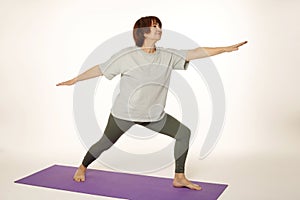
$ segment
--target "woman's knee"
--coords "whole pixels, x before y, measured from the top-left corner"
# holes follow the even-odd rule
[[[187,127],[183,125],[182,124],[179,128],[175,138],[178,139],[180,139],[189,140],[191,136],[191,132],[190,128]]]

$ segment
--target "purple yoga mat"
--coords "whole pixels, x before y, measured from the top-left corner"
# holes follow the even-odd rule
[[[57,165],[55,165],[18,180],[14,182],[17,183],[25,184],[44,187],[96,195],[106,196],[110,197],[134,200],[212,200],[216,200],[222,193],[228,185],[211,183],[197,182],[203,189],[199,191],[190,190],[186,188],[174,188],[172,185],[172,179],[147,176],[124,173],[103,171],[101,170],[88,169],[86,175],[86,182],[75,182],[72,178],[77,168],[73,167]]]

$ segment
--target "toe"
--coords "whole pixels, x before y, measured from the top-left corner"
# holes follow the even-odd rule
[[[191,184],[186,185],[186,187],[187,187],[194,190],[201,190],[201,187],[199,185],[191,183]]]
[[[201,190],[202,188],[198,185],[195,184],[195,190]]]

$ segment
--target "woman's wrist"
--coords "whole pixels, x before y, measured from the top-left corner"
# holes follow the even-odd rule
[[[73,82],[74,84],[78,82],[80,80],[78,79],[80,78],[77,77],[73,78]]]
[[[227,46],[225,47],[223,47],[222,50],[224,52],[230,52],[230,48]]]

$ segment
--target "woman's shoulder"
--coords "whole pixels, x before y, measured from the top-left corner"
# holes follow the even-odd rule
[[[123,57],[124,56],[128,55],[128,56],[137,51],[138,49],[138,47],[134,46],[127,46],[129,47],[125,47],[118,51],[116,54]]]
[[[185,50],[173,48],[167,47],[158,47],[158,48],[160,52],[160,53],[165,54],[182,54],[180,53]]]

